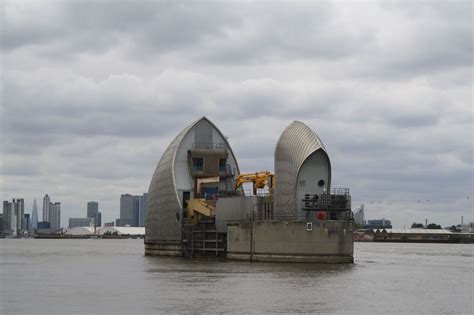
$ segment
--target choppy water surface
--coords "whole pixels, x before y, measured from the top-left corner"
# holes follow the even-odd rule
[[[72,314],[116,313],[123,314],[176,313],[320,313],[415,313],[436,314],[443,313],[466,314],[473,313],[473,294],[474,245],[454,244],[421,244],[355,243],[355,265],[328,265],[192,261],[183,259],[147,257],[143,256],[143,240],[65,240],[5,239],[0,241],[0,314]]]

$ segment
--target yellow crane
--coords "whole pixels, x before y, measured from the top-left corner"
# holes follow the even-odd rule
[[[260,171],[255,173],[251,173],[241,174],[236,177],[234,187],[234,191],[241,187],[243,183],[253,182],[253,194],[256,195],[257,193],[257,189],[261,189],[267,186],[270,190],[271,195],[274,187],[274,174],[268,171]]]

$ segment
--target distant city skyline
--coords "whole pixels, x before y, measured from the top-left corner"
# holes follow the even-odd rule
[[[43,199],[43,209],[41,212],[41,217],[38,213],[38,209],[35,196],[30,206],[28,199],[21,198],[23,203],[23,209],[31,207],[30,217],[29,221],[31,225],[35,224],[37,226],[39,222],[49,222],[52,220],[51,215],[53,212],[55,217],[53,227],[67,228],[69,225],[69,218],[88,218],[90,214],[96,213],[95,211],[99,209],[99,202],[95,201],[88,201],[86,209],[79,212],[79,215],[70,215],[64,214],[63,202],[51,202],[51,194],[44,194]],[[143,193],[139,195],[133,195],[126,193],[121,195],[129,195],[131,198],[130,208],[131,209],[130,215],[132,224],[138,224],[135,226],[144,226],[146,201],[146,197],[149,193]],[[104,226],[104,222],[116,222],[116,219],[120,219],[120,209],[114,213],[108,213],[107,219],[103,220],[101,211],[97,211],[98,223],[100,222],[100,226]],[[7,200],[19,199],[17,198],[10,198],[4,201],[11,202]],[[35,222],[35,209],[36,211],[36,224]],[[39,216],[43,219],[40,221]],[[119,205],[120,203],[120,196],[119,197]],[[55,223],[60,221],[60,224]]]
[[[118,216],[113,219],[103,221],[100,214],[101,221],[99,226],[104,226],[105,222],[110,222],[117,226],[117,222],[123,223],[123,225],[138,226],[144,226],[147,192],[140,195],[133,195],[126,193],[120,196],[120,203],[123,210],[122,215],[120,210]],[[98,209],[98,202],[90,200],[87,204],[86,215],[82,217],[66,216],[61,218],[61,202],[50,203],[49,208],[49,216],[52,212],[56,218],[53,223],[52,227],[57,229],[70,227],[70,223],[73,222],[73,227],[78,226],[90,226],[91,223],[89,214],[95,213],[95,209]],[[440,224],[443,228],[461,224],[468,225],[473,222],[469,217],[463,215],[458,218],[453,217],[451,223],[444,224],[435,220],[428,215],[426,218],[407,218],[402,226],[394,226],[394,228],[409,228],[414,222],[424,222]],[[389,217],[386,219],[375,212],[371,213],[367,216],[365,210],[365,204],[353,207],[354,217],[354,222],[363,225],[369,221],[386,220],[391,227],[391,221]],[[29,217],[28,222],[31,229],[34,225],[34,214],[36,198],[33,199],[32,213],[24,213],[25,199],[21,198],[12,198],[13,202],[7,200],[3,201],[3,210],[8,203],[14,209],[14,202],[21,203],[16,209],[23,209],[23,215],[28,214]],[[7,217],[3,216],[3,220],[11,220],[11,215]],[[44,198],[51,200],[47,193]],[[15,218],[17,226],[19,227],[18,218]],[[113,217],[113,214],[108,217]],[[60,225],[57,224],[60,220]]]

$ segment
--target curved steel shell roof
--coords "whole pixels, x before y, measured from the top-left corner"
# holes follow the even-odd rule
[[[176,213],[181,213],[181,206],[176,188],[175,167],[176,155],[181,145],[184,138],[189,131],[200,122],[204,120],[208,122],[223,138],[230,154],[236,159],[225,137],[215,125],[206,117],[202,117],[191,124],[180,132],[169,145],[163,154],[157,166],[152,178],[149,188],[147,202],[145,226],[146,228],[146,240],[157,240],[172,241],[181,240],[181,221],[176,221]],[[239,172],[237,161],[237,173]]]
[[[294,121],[284,130],[277,143],[275,151],[275,179],[276,181],[274,199],[274,214],[276,218],[296,219],[296,183],[299,171],[307,158],[313,153],[318,150],[322,150],[327,155],[326,149],[317,135],[308,126],[303,123],[298,121]]]

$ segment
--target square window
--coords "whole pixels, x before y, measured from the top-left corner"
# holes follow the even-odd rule
[[[226,159],[219,159],[219,172],[225,172],[226,170]]]
[[[202,158],[192,158],[192,163],[193,171],[197,172],[201,172],[203,171],[204,159]]]

